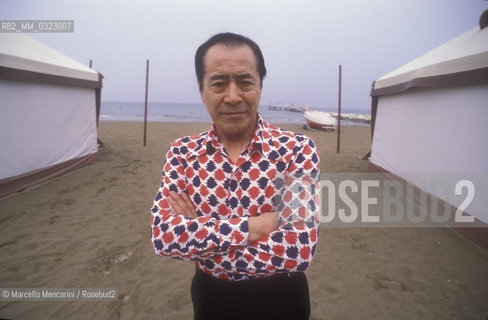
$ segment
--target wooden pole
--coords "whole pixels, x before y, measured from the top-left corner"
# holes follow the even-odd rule
[[[338,99],[338,119],[337,146],[337,153],[340,153],[340,142],[341,122],[341,92],[342,72],[342,67],[343,66],[339,65],[339,80]]]
[[[146,146],[146,141],[147,123],[147,111],[148,93],[148,84],[149,66],[149,59],[147,59],[146,62],[146,79],[145,98],[145,106],[144,125],[144,139],[143,146]]]
[[[100,113],[101,105],[101,88],[95,88],[96,111],[96,126],[98,129]],[[100,148],[101,147],[105,147],[104,143],[97,137],[97,142]],[[93,64],[92,60],[90,58],[89,63],[89,67],[92,68]],[[98,74],[99,78],[100,81],[101,76],[102,75]]]

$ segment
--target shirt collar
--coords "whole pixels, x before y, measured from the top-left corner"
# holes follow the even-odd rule
[[[258,112],[257,124],[255,132],[248,146],[249,153],[259,152],[268,159],[278,161],[283,161],[283,160],[278,150],[280,147],[279,141],[273,138],[277,133],[279,134],[280,129],[267,123]],[[211,129],[202,135],[200,135],[200,139],[196,140],[198,146],[186,154],[187,159],[193,156],[200,156],[206,153],[212,149],[222,151],[223,147],[217,136],[215,124],[213,124]]]

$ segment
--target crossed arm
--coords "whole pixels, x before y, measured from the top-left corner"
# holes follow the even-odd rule
[[[268,235],[277,228],[278,220],[278,212],[273,211],[262,214],[263,215],[248,218],[248,242],[252,243]],[[190,218],[197,218],[198,216],[195,210],[193,203],[189,197],[185,192],[178,194],[174,191],[170,191],[170,196],[167,198],[170,205],[170,212],[175,215],[181,215]]]

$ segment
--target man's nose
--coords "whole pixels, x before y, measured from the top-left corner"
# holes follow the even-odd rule
[[[224,102],[233,105],[237,104],[242,101],[241,91],[239,87],[237,86],[235,82],[232,81],[227,88],[225,97]]]

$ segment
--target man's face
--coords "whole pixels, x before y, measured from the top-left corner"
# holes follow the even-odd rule
[[[251,49],[245,45],[238,47],[230,47],[218,44],[209,48],[204,58],[204,67],[203,84],[200,93],[208,112],[216,126],[219,138],[232,140],[247,139],[253,134],[256,125],[257,111],[261,94],[261,83],[257,68],[257,61]]]

